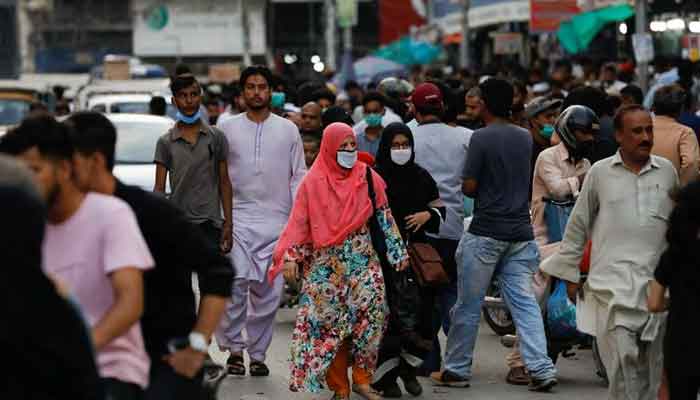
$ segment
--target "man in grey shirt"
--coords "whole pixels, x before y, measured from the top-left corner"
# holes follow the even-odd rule
[[[439,313],[436,320],[433,352],[427,358],[421,372],[426,373],[438,371],[440,367],[440,350],[437,334],[441,325],[446,334],[449,330],[449,312],[456,300],[457,290],[455,252],[463,230],[464,212],[461,175],[466,161],[471,132],[465,128],[448,126],[440,120],[444,110],[443,97],[439,88],[431,83],[424,83],[417,87],[411,99],[416,109],[416,118],[419,125],[412,129],[415,142],[415,162],[428,171],[436,182],[439,190],[440,197],[446,208],[446,217],[440,228],[440,234],[430,238],[430,243],[440,254],[451,282],[433,293],[434,298],[426,301],[437,301]]]
[[[186,74],[175,77],[171,83],[174,103],[178,109],[176,125],[158,140],[154,158],[156,165],[156,182],[154,191],[164,193],[168,174],[172,191],[170,198],[177,206],[183,210],[190,221],[198,225],[211,241],[225,253],[231,251],[232,239],[232,187],[229,179],[227,166],[228,144],[222,132],[216,128],[208,125],[201,117],[201,86],[192,75]]]

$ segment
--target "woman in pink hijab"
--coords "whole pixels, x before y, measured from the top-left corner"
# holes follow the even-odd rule
[[[346,370],[351,365],[353,369],[353,381],[352,390],[367,399],[380,399],[369,386],[377,361],[378,350],[385,327],[385,319],[388,314],[383,277],[379,257],[372,244],[368,222],[372,216],[376,218],[385,238],[387,261],[399,270],[408,267],[408,257],[397,226],[389,209],[383,179],[370,169],[375,194],[376,212],[369,196],[367,176],[369,166],[358,161],[355,137],[351,127],[343,123],[333,123],[325,129],[318,158],[299,187],[290,218],[274,252],[273,265],[269,272],[270,280],[282,271],[289,282],[301,279],[302,286],[296,323],[291,344],[291,369],[290,390],[317,392],[327,385],[334,393],[334,399],[349,399],[351,389]]]

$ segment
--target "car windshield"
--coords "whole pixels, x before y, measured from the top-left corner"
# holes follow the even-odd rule
[[[14,125],[19,124],[24,117],[28,114],[29,110],[30,102],[24,100],[10,99],[0,99],[0,125]]]
[[[158,138],[169,130],[173,123],[169,121],[112,121],[117,129],[118,140],[116,146],[116,155],[115,160],[116,164],[149,164],[153,163],[154,156],[156,145]]]
[[[120,102],[111,104],[111,113],[125,113],[148,114],[149,112],[149,104],[146,102]]]
[[[120,102],[111,104],[110,113],[125,113],[146,114],[150,114],[149,104],[145,102]],[[174,119],[178,110],[171,104],[167,104],[166,115]],[[101,112],[104,112],[104,109],[100,110],[93,107],[93,110]]]

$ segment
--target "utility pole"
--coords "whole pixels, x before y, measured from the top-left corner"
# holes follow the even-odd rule
[[[326,57],[326,64],[330,70],[336,71],[337,67],[336,60],[336,34],[337,30],[336,23],[336,15],[335,0],[325,0],[326,26],[325,25]]]
[[[433,0],[427,0],[426,3],[427,11],[426,9],[427,21],[430,26],[434,21],[434,17],[435,19]]]
[[[470,0],[462,0],[462,24],[461,29],[462,39],[460,43],[459,50],[459,64],[461,68],[469,68],[470,63],[469,56],[469,20],[468,16],[470,5]]]
[[[647,15],[647,0],[635,0],[635,14],[636,34],[642,34],[647,33],[648,26]],[[648,62],[641,62],[638,64],[639,74],[639,83],[643,92],[646,93],[648,89]]]
[[[239,0],[241,7],[241,21],[242,33],[241,37],[242,43],[242,54],[244,67],[252,65],[250,50],[250,35],[248,21],[247,4],[247,0]]]
[[[344,50],[350,52],[352,51],[352,27],[348,26],[343,29],[343,36]]]

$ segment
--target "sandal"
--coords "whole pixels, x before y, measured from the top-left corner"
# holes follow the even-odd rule
[[[226,365],[227,363],[227,370],[228,374],[233,375],[242,376],[246,374],[246,369],[244,363],[244,359],[242,354],[231,354],[227,360]]]
[[[250,371],[250,375],[254,377],[264,377],[269,376],[270,372],[269,369],[263,362],[259,361],[254,361],[254,360],[250,362],[249,367]]]
[[[511,368],[506,378],[506,382],[512,385],[528,385],[531,380],[529,375],[524,367],[514,367],[516,368]]]
[[[366,388],[362,386],[357,384],[352,384],[352,391],[367,400],[381,400],[380,393],[374,390],[368,385],[366,385]]]

